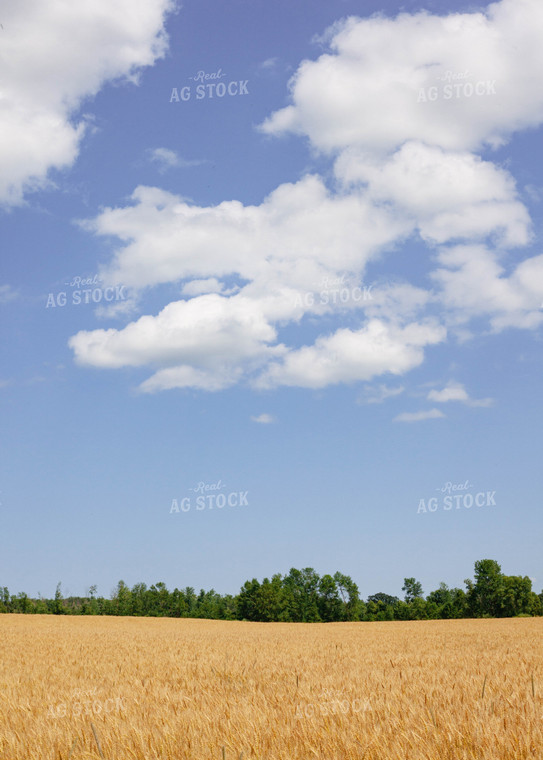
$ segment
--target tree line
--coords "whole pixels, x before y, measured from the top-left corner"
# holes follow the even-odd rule
[[[86,597],[63,597],[59,582],[53,599],[31,598],[25,593],[10,595],[6,587],[0,587],[0,613],[181,617],[268,622],[323,622],[440,619],[486,617],[543,616],[543,591],[538,595],[532,589],[530,577],[504,575],[497,561],[485,559],[475,562],[474,579],[465,579],[466,589],[450,588],[444,583],[424,597],[422,586],[415,578],[405,578],[403,586],[404,599],[381,592],[369,596],[365,602],[360,597],[358,587],[350,577],[339,572],[320,576],[313,568],[291,569],[287,575],[276,574],[259,582],[256,578],[246,581],[237,595],[221,595],[213,590],[197,592],[191,587],[169,591],[163,581],[147,587],[145,583],[137,583],[131,589],[121,579],[109,599],[97,595],[97,587],[92,585]]]

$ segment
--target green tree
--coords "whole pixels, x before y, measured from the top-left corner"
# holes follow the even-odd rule
[[[229,594],[227,594],[221,598],[220,607],[220,611],[221,619],[228,620],[234,620],[238,619],[237,606],[237,598]]]
[[[184,594],[188,617],[196,617],[196,608],[197,598],[194,587],[186,587],[184,590]]]
[[[187,605],[185,595],[176,587],[171,595],[171,612],[170,614],[174,617],[187,617]]]
[[[98,615],[112,615],[116,614],[114,608],[114,604],[112,600],[102,597],[98,597],[97,601],[98,607]]]
[[[441,582],[438,589],[429,593],[426,599],[429,602],[435,603],[438,607],[442,607],[446,604],[452,601],[452,597],[451,592],[446,583]]]
[[[406,593],[404,598],[406,603],[412,603],[415,599],[419,599],[423,597],[423,591],[421,583],[415,580],[412,576],[411,578],[404,578],[404,584],[401,589]]]
[[[208,619],[219,619],[219,606],[218,606],[220,597],[214,589],[206,592],[202,589],[198,597],[198,617]]]
[[[484,559],[475,562],[475,582],[471,582],[468,578],[465,582],[468,589],[467,595],[468,607],[472,615],[479,617],[499,616],[503,600],[503,577],[500,566],[496,560]]]
[[[290,612],[290,619],[296,622],[316,622],[320,621],[318,609],[318,596],[319,576],[313,568],[305,568],[301,570],[292,568],[284,579],[283,583],[288,593]]]
[[[452,600],[450,608],[451,613],[450,617],[455,618],[464,618],[469,616],[467,596],[463,589],[457,588],[453,588],[451,591],[451,596]]]
[[[258,621],[260,612],[259,605],[259,597],[260,583],[255,577],[250,581],[246,581],[242,587],[237,598],[238,615],[240,620]]]
[[[53,614],[64,614],[65,611],[63,603],[63,597],[61,591],[61,582],[59,582],[56,588],[53,606]]]
[[[430,616],[430,612],[437,610],[437,606],[433,603],[430,603],[430,610],[428,604],[421,596],[416,596],[411,602],[407,603],[411,610],[413,620],[419,620],[428,619]]]
[[[322,621],[327,622],[340,621],[343,616],[343,609],[336,582],[331,575],[325,574],[320,579],[318,585],[318,599],[317,604],[319,615]]]
[[[112,602],[113,614],[124,616],[131,614],[131,592],[129,588],[123,580],[120,580],[112,596]]]
[[[0,612],[11,612],[10,603],[10,596],[9,591],[7,587],[0,587]]]
[[[267,578],[264,579],[256,594],[258,620],[265,622],[269,622],[288,621],[289,617],[288,602],[288,595],[284,589],[282,580],[280,574],[274,574],[271,581]]]
[[[528,576],[503,576],[501,587],[501,595],[499,609],[499,615],[503,617],[511,617],[521,614],[530,614],[532,603],[531,593],[532,595],[531,581]]]
[[[543,615],[543,606],[540,597],[533,591],[531,591],[530,596],[529,613],[535,616],[539,616]]]
[[[35,603],[35,614],[48,614],[49,611],[47,605],[47,600],[43,599],[39,593],[38,598]]]
[[[367,601],[372,602],[386,606],[391,606],[393,607],[400,601],[398,597],[389,595],[382,592],[379,592],[375,594],[368,597]]]
[[[368,602],[366,606],[366,611],[365,620],[393,620],[395,617],[397,606],[400,600],[396,597],[381,592],[368,597]]]
[[[19,592],[17,595],[12,597],[11,602],[11,611],[22,614],[27,614],[32,611],[33,605],[31,601],[25,592]]]
[[[410,605],[408,605],[405,601],[399,600],[393,608],[395,620],[400,620],[404,621],[413,619],[413,611]]]
[[[88,614],[93,615],[97,615],[99,611],[96,595],[97,595],[97,585],[95,584],[89,588],[88,595]]]
[[[161,617],[168,616],[171,605],[170,594],[164,582],[159,582],[156,584],[152,584],[146,592],[147,610],[147,615]]]
[[[136,583],[131,590],[131,614],[135,616],[145,616],[148,612],[147,587],[145,583]]]
[[[151,590],[156,589],[156,602],[160,616],[169,616],[171,609],[171,595],[164,582],[158,582],[155,586],[151,586]],[[214,593],[213,591],[209,593]]]
[[[342,620],[351,621],[356,621],[362,619],[364,615],[364,610],[365,606],[360,599],[358,586],[354,582],[349,576],[343,574],[338,571],[333,576],[337,586],[338,592],[343,603]]]

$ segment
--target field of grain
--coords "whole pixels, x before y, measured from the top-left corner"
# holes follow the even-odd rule
[[[314,624],[268,624],[156,618],[106,618],[0,615],[0,760],[79,760],[102,757],[108,760],[240,760],[385,760],[429,758],[433,760],[543,758],[543,619]]]

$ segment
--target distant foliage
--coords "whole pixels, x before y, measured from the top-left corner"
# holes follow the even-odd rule
[[[465,580],[466,590],[450,588],[444,582],[424,599],[421,583],[414,578],[404,578],[405,600],[380,592],[369,596],[366,602],[360,599],[358,587],[350,577],[338,572],[321,576],[312,568],[291,569],[287,575],[277,574],[260,582],[255,578],[244,583],[238,595],[221,595],[213,590],[197,592],[191,587],[170,592],[162,581],[148,588],[143,582],[130,587],[121,579],[109,599],[96,595],[97,587],[92,585],[86,597],[63,598],[59,582],[53,599],[33,599],[23,592],[12,596],[6,587],[0,587],[0,613],[181,617],[266,622],[319,622],[409,620],[490,617],[543,616],[543,592],[538,595],[533,591],[530,577],[502,575],[500,565],[494,560],[486,559],[475,562],[475,578]]]

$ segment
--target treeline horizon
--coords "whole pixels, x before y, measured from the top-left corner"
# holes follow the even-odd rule
[[[424,596],[422,586],[414,577],[404,578],[404,599],[381,592],[368,596],[366,601],[360,598],[358,586],[350,577],[339,572],[319,576],[313,568],[291,569],[287,575],[276,574],[259,582],[256,578],[246,581],[237,595],[221,595],[213,590],[197,592],[191,587],[169,591],[163,581],[149,587],[144,583],[137,583],[131,589],[121,579],[109,599],[96,595],[97,586],[91,586],[86,597],[71,596],[64,599],[59,582],[54,598],[32,598],[23,592],[11,596],[7,587],[0,587],[0,613],[175,617],[264,622],[362,622],[388,620],[452,619],[486,617],[543,616],[543,591],[538,595],[532,589],[532,580],[527,576],[506,576],[496,560],[485,559],[474,562],[474,580],[465,579],[466,589],[450,588],[443,581],[437,589]]]

